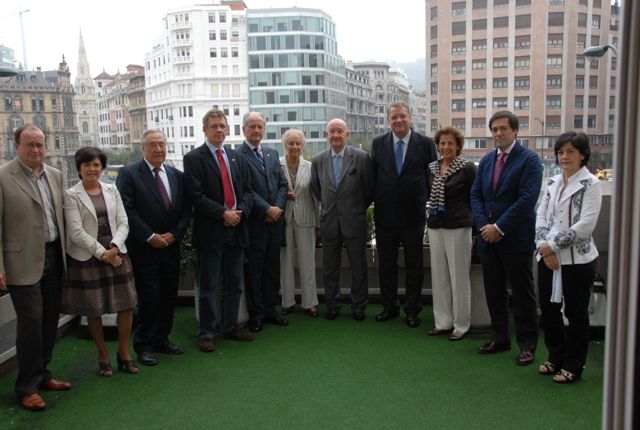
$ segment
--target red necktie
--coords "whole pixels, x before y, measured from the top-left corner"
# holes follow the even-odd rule
[[[171,203],[170,200],[167,190],[160,176],[159,177],[160,168],[157,167],[153,169],[153,170],[155,174],[155,178],[157,186],[158,189],[163,201],[163,203],[166,209],[169,209]]]
[[[221,174],[223,187],[224,197],[225,206],[229,209],[233,209],[235,205],[235,197],[233,191],[229,174],[221,149],[217,149],[216,153],[219,163]]]
[[[500,153],[500,154],[493,172],[492,185],[495,192],[496,187],[505,163],[505,159],[508,154],[509,153],[504,152]]]

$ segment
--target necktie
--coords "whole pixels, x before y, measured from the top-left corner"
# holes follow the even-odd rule
[[[333,156],[333,164],[334,176],[336,187],[339,183],[341,172],[342,156],[338,154]]]
[[[263,168],[264,168],[264,159],[260,147],[255,147],[254,150],[258,160],[259,160]]]
[[[505,152],[500,153],[500,154],[495,167],[494,169],[492,181],[493,189],[495,190],[502,171],[504,167],[505,162],[505,158],[509,154]]]
[[[161,169],[159,167],[155,167],[153,170],[155,174],[155,179],[158,190],[162,198],[165,209],[169,209],[171,202],[166,188],[159,174]]]
[[[403,161],[403,151],[404,141],[400,139],[397,143],[396,151],[395,155],[395,159],[397,174],[399,175],[402,169]]]
[[[225,206],[231,210],[235,205],[235,197],[233,191],[229,174],[221,149],[217,149],[216,153],[219,163],[222,180],[223,189]]]

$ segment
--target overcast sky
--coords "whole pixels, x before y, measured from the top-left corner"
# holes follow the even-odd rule
[[[74,80],[78,56],[78,35],[81,27],[92,74],[95,78],[104,68],[108,73],[125,70],[126,65],[132,63],[143,64],[144,54],[151,51],[153,40],[162,34],[161,19],[168,10],[182,6],[207,3],[190,0],[158,0],[151,2],[131,0],[68,2],[59,2],[48,0],[21,0],[21,2],[4,2],[0,12],[0,43],[13,48],[18,62],[23,60],[18,11],[29,9],[23,15],[27,52],[27,63],[30,70],[40,66],[44,70],[55,69],[64,53]],[[425,56],[425,0],[401,0],[394,3],[379,3],[368,0],[245,0],[247,8],[290,7],[294,6],[321,9],[330,15],[336,23],[339,54],[346,60],[361,61],[372,60],[383,61],[410,62]]]

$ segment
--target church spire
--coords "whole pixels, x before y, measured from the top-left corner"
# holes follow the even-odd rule
[[[91,76],[84,43],[82,32],[80,28],[79,37],[79,46],[78,57],[77,72],[75,82],[75,86],[78,87],[83,84],[87,87],[93,87],[93,81]]]

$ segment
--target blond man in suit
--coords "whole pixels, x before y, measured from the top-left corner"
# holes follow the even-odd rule
[[[72,386],[67,382],[54,379],[47,367],[51,361],[58,323],[62,277],[65,270],[64,255],[63,183],[60,171],[44,164],[46,152],[44,132],[34,125],[24,125],[13,133],[17,157],[0,168],[0,293],[9,292],[17,315],[16,353],[19,369],[15,389],[21,406],[28,410],[42,410],[47,406],[39,393],[40,389],[53,390],[68,390]]]

